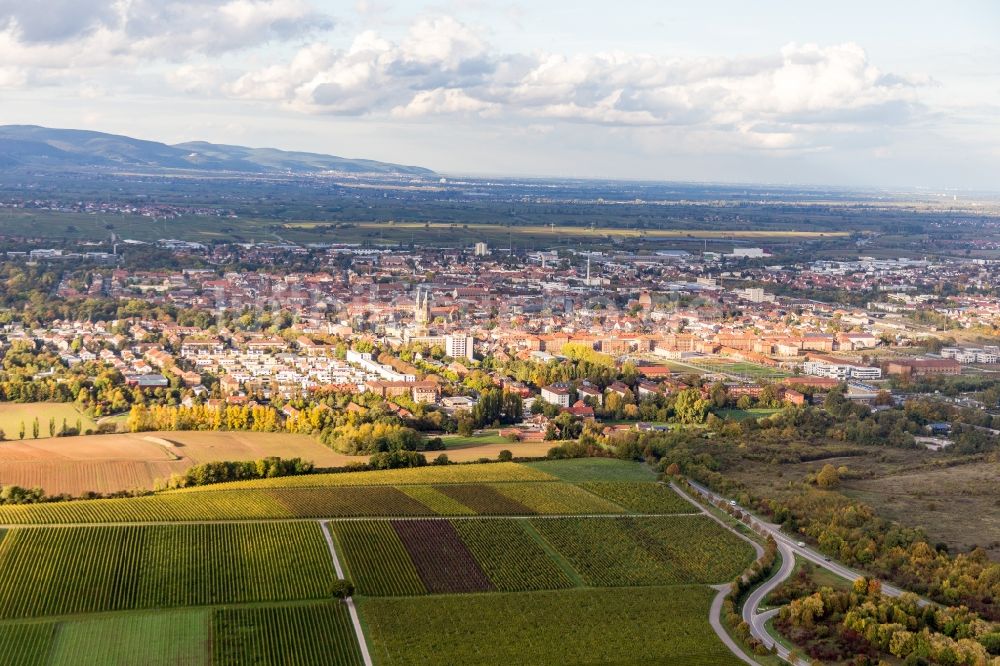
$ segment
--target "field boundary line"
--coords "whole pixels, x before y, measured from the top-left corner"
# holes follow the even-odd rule
[[[563,572],[577,588],[589,588],[589,586],[582,576],[562,554],[535,528],[530,519],[524,519],[521,526],[530,538],[535,541]]]
[[[348,608],[352,623],[359,645],[363,662],[367,666],[373,666],[373,662],[369,651],[360,620],[353,598],[349,596],[344,601]],[[318,522],[325,538],[338,578],[344,579],[344,573],[338,557],[332,536],[325,521],[319,520]]]

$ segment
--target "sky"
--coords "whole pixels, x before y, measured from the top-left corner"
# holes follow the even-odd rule
[[[1000,3],[990,1],[846,0],[830,3],[772,0],[629,1],[407,0],[0,0],[0,124],[30,124],[98,130],[172,143],[196,140],[319,152],[425,166],[445,174],[566,177],[948,189],[1000,190]]]

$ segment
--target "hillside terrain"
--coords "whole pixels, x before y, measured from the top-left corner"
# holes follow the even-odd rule
[[[280,173],[303,174],[329,171],[356,174],[388,174],[430,177],[436,175],[428,169],[363,159],[352,159],[316,153],[294,152],[268,148],[254,148],[197,141],[171,145],[124,136],[76,129],[56,129],[26,125],[0,126],[0,166],[8,169],[20,167],[35,170],[71,171],[95,167],[113,170],[139,170],[146,172],[185,170],[203,172],[262,173]]]

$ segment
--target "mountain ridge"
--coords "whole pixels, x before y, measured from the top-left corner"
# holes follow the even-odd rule
[[[346,158],[327,154],[211,143],[206,141],[192,141],[173,145],[121,135],[86,130],[44,127],[35,125],[0,125],[0,167],[66,171],[83,168],[178,170],[206,172],[273,174],[305,174],[331,171],[351,174],[396,175],[423,177],[436,177],[436,172],[422,167],[390,163],[367,159]]]

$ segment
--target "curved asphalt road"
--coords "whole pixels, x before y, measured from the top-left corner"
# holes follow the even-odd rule
[[[782,532],[779,525],[763,521],[754,516],[754,523],[773,537],[779,545],[787,547],[793,554],[811,562],[849,581],[853,581],[861,577],[867,577],[866,574],[837,563],[821,553],[807,546],[800,546],[798,541]],[[694,481],[688,480],[691,486],[702,495],[710,500],[728,502],[727,498],[718,495]],[[897,597],[903,594],[904,590],[882,581],[882,593],[891,597]],[[928,600],[921,598],[921,605],[930,604]],[[746,509],[739,507],[741,511],[748,513]]]
[[[803,657],[791,662],[789,649],[774,640],[766,629],[766,624],[778,613],[778,609],[757,612],[762,603],[769,593],[790,577],[794,569],[796,556],[809,561],[851,582],[865,575],[838,563],[782,533],[779,525],[763,521],[753,516],[753,529],[767,533],[775,539],[782,559],[781,566],[777,574],[755,589],[747,599],[742,608],[742,616],[750,628],[751,635],[769,648],[773,646],[782,659],[797,666],[809,666],[810,662]],[[710,624],[724,644],[744,662],[755,663],[729,635],[721,625],[721,610],[728,589],[728,585],[714,588],[720,591],[713,602],[710,614]],[[747,541],[746,537],[696,503],[672,481],[671,487],[727,529]],[[692,488],[708,500],[715,502],[728,502],[730,501],[688,478]],[[896,598],[903,593],[902,589],[882,582],[882,593]],[[760,558],[764,550],[752,541]],[[920,605],[928,605],[929,601],[921,597]]]

